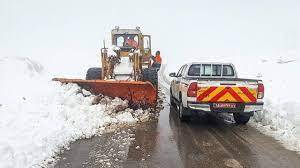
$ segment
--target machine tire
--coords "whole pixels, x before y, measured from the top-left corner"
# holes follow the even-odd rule
[[[94,67],[90,68],[87,70],[86,79],[87,80],[97,80],[101,79],[102,71],[102,69],[97,67]]]
[[[234,113],[233,116],[236,123],[237,124],[242,124],[243,125],[247,124],[250,119],[251,116],[249,115],[243,115],[238,113]]]
[[[142,81],[148,81],[153,84],[156,89],[158,88],[158,74],[156,69],[154,68],[146,68],[142,70]]]

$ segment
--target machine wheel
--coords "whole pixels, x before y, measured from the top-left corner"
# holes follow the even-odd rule
[[[186,114],[188,109],[189,108],[186,108],[184,107],[182,102],[180,102],[179,107],[179,111],[178,109],[179,115],[178,113],[180,121],[183,122],[188,121],[190,118],[190,116]]]
[[[236,123],[237,124],[243,124],[243,125],[247,123],[250,119],[250,116],[248,115],[243,115],[238,113],[234,113],[233,116]]]
[[[154,68],[144,68],[146,69],[142,69],[142,80],[144,81],[148,81],[152,83],[157,90],[158,86],[158,77],[157,70]]]
[[[102,69],[97,67],[91,67],[93,68],[89,68],[86,75],[86,80],[94,80],[101,79],[102,71]]]

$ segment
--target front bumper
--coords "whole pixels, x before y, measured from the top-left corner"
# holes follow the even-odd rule
[[[261,111],[263,110],[263,102],[251,103],[236,103],[236,108],[232,109],[223,109],[217,108],[219,109],[213,108],[213,103],[209,103],[193,102],[187,102],[188,109],[189,108],[193,110],[198,110],[208,112],[225,112],[230,113],[241,112],[248,113],[252,112]]]

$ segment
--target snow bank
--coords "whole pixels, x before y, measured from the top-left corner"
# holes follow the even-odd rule
[[[299,72],[300,62],[299,57],[293,56],[286,56],[284,57],[277,57],[256,59],[250,58],[246,58],[242,61],[238,59],[233,59],[233,61],[228,61],[234,63],[238,71],[239,77],[248,78],[258,78],[263,80],[265,87],[264,110],[255,114],[250,123],[250,125],[256,128],[263,133],[273,137],[279,141],[288,149],[300,152],[300,94],[298,94],[298,87],[300,80],[297,76],[297,72]]]
[[[88,138],[104,130],[106,126],[125,124],[132,124],[141,121],[141,117],[148,117],[150,112],[147,110],[137,110],[137,113],[131,109],[127,108],[128,102],[117,98],[112,99],[102,96],[96,96],[92,95],[87,91],[81,89],[75,84],[62,85],[57,82],[52,82],[43,69],[41,65],[27,58],[0,58],[0,73],[1,83],[0,91],[1,95],[0,100],[0,132],[2,136],[0,140],[0,167],[15,168],[22,167],[40,167],[42,163],[50,162],[54,161],[53,156],[63,147],[67,147],[70,142],[80,138]]]
[[[280,58],[276,59],[262,59],[255,64],[251,63],[249,64],[255,65],[257,72],[256,76],[262,79],[265,85],[265,100],[264,110],[255,114],[251,123],[249,123],[263,133],[273,137],[278,140],[288,149],[300,152],[300,96],[298,93],[297,89],[300,82],[300,79],[295,76],[297,71],[299,71],[300,63],[296,58],[291,59],[291,58]],[[245,67],[246,65],[242,65]]]

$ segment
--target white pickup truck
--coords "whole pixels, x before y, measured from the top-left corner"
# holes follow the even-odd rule
[[[182,66],[177,73],[170,73],[169,76],[173,78],[170,88],[170,101],[171,105],[178,107],[180,121],[185,121],[191,117],[192,112],[203,111],[201,112],[216,113],[232,113],[237,124],[246,124],[256,111],[261,111],[263,108],[264,86],[261,80],[249,79],[244,79],[238,78],[235,68],[231,63],[190,63]]]

